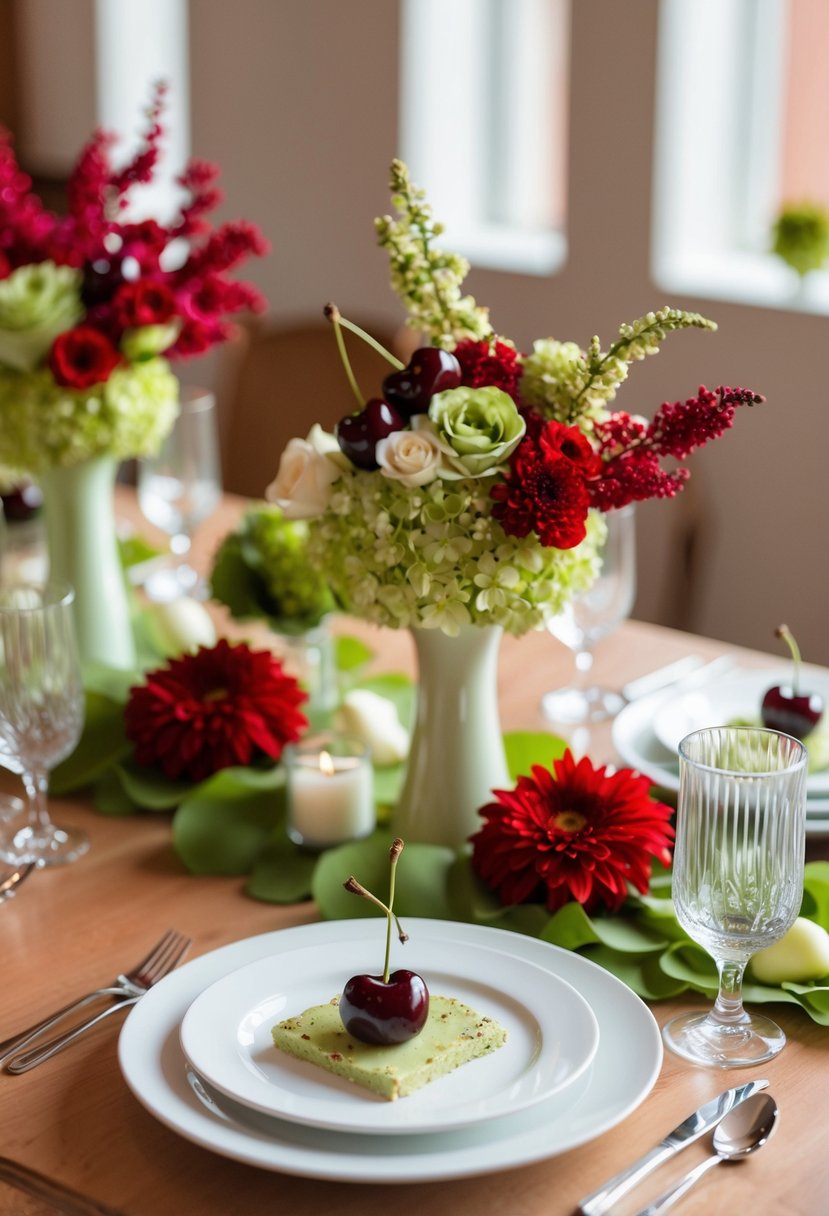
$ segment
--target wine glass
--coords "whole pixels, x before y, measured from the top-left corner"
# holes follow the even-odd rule
[[[587,685],[586,680],[594,661],[593,648],[597,641],[609,634],[631,614],[636,592],[636,562],[635,507],[631,504],[605,514],[607,535],[600,551],[601,571],[591,587],[573,599],[561,613],[548,621],[548,630],[573,652],[578,676],[574,684],[546,693],[541,700],[542,713],[553,722],[572,724],[600,721],[613,716],[622,708],[624,701],[619,692],[596,685]]]
[[[712,727],[692,733],[679,744],[680,782],[672,892],[677,919],[685,931],[715,959],[719,975],[719,991],[714,1007],[707,1013],[689,1012],[672,1019],[662,1030],[668,1049],[694,1063],[724,1068],[755,1065],[776,1055],[785,1044],[785,1034],[770,1018],[746,1013],[742,1001],[743,972],[751,955],[781,939],[797,918],[802,900],[805,850],[805,781],[808,755],[803,745],[790,736],[760,728]]]
[[[138,496],[143,515],[171,537],[170,548],[179,560],[175,565],[156,570],[145,580],[144,589],[149,598],[156,601],[168,601],[186,595],[206,596],[204,584],[187,559],[191,547],[193,531],[218,507],[221,496],[221,481],[215,395],[195,388],[182,392],[179,415],[157,456],[140,460],[138,467]]]
[[[8,823],[0,833],[0,857],[13,864],[32,863],[43,865],[74,861],[88,849],[88,838],[79,831],[61,828],[51,822],[47,807],[48,771],[73,751],[80,737],[84,718],[84,694],[72,615],[74,592],[67,584],[55,582],[46,584],[16,584],[0,588],[0,746],[21,771],[28,801],[28,822],[22,828]]]

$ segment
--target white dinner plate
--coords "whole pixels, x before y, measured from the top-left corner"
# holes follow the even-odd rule
[[[569,983],[528,961],[480,946],[430,940],[410,942],[406,962],[417,968],[432,994],[455,997],[483,1016],[494,1018],[508,1033],[505,1045],[394,1103],[274,1048],[270,1030],[276,1023],[329,1000],[351,975],[376,972],[382,954],[384,930],[379,920],[370,940],[342,943],[335,952],[325,943],[253,962],[210,985],[189,1007],[181,1026],[181,1045],[193,1068],[218,1091],[249,1107],[292,1121],[351,1133],[395,1134],[447,1130],[514,1113],[548,1099],[575,1082],[589,1066],[598,1048],[599,1027],[589,1005]]]
[[[623,709],[614,720],[612,726],[612,737],[614,748],[625,764],[639,771],[663,788],[676,792],[679,788],[678,757],[655,736],[654,722],[674,695],[665,691],[635,700]],[[811,791],[807,779],[806,820],[806,836],[829,836],[829,795]]]
[[[376,925],[370,919],[315,923],[243,940],[202,956],[176,970],[148,992],[132,1010],[119,1037],[119,1062],[126,1082],[140,1102],[164,1124],[187,1139],[224,1156],[275,1171],[340,1181],[399,1183],[469,1177],[513,1168],[549,1158],[591,1141],[626,1118],[649,1095],[661,1068],[662,1048],[658,1027],[646,1005],[619,979],[584,958],[530,937],[480,926],[410,918],[406,924],[413,943],[454,943],[459,953],[471,947],[487,948],[535,965],[571,984],[589,1004],[599,1025],[599,1044],[592,1065],[573,1086],[527,1110],[458,1130],[391,1137],[365,1133],[351,1135],[292,1123],[251,1111],[246,1121],[227,1121],[205,1109],[188,1084],[185,1058],[179,1042],[180,1024],[189,1006],[208,986],[234,970],[261,959],[276,959],[295,950],[324,945],[334,952],[354,941],[376,941]]]
[[[671,752],[676,752],[680,742],[688,733],[705,727],[724,725],[736,720],[759,720],[762,698],[767,689],[773,686],[790,683],[792,674],[790,669],[738,671],[696,688],[667,694],[653,720],[653,732],[661,744]],[[802,667],[800,686],[821,696],[829,713],[829,671],[816,667]],[[810,795],[829,796],[829,770],[820,770],[807,775],[807,790]]]

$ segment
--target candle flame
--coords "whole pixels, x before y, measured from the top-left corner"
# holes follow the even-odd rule
[[[326,750],[323,750],[320,755],[320,771],[327,776],[333,776],[336,770],[330,755]]]

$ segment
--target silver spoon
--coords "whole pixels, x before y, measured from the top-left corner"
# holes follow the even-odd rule
[[[759,1093],[748,1098],[728,1113],[717,1127],[713,1136],[714,1155],[710,1156],[692,1170],[676,1185],[664,1193],[650,1205],[639,1212],[636,1216],[658,1216],[667,1211],[710,1169],[724,1161],[739,1159],[750,1154],[763,1146],[772,1134],[778,1117],[776,1102],[771,1095]]]

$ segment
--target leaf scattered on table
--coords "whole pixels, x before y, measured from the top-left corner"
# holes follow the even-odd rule
[[[352,873],[361,884],[386,901],[389,881],[389,848],[393,839],[388,831],[381,831],[362,841],[349,843],[329,850],[320,856],[313,873],[312,894],[324,919],[347,919],[381,915],[376,907],[366,900],[346,891],[342,885]],[[407,843],[397,866],[394,911],[401,917],[412,916],[453,919],[447,888],[447,874],[455,859],[454,851],[442,846]]]
[[[252,783],[239,778],[241,773],[247,774],[250,770],[226,769],[214,775],[191,792],[179,805],[172,822],[173,842],[177,853],[190,871],[197,874],[226,875],[249,874],[284,817],[284,790],[272,782],[268,785]]]
[[[541,765],[546,768],[551,768],[554,761],[563,755],[567,747],[566,740],[547,732],[537,732],[515,731],[504,734],[504,744],[508,771],[511,781],[516,782],[519,776],[530,776],[533,765]]]
[[[91,784],[109,767],[130,752],[131,746],[125,737],[123,704],[94,690],[88,690],[85,696],[85,724],[81,738],[74,752],[51,772],[49,787],[51,795],[59,795],[83,788]]]

